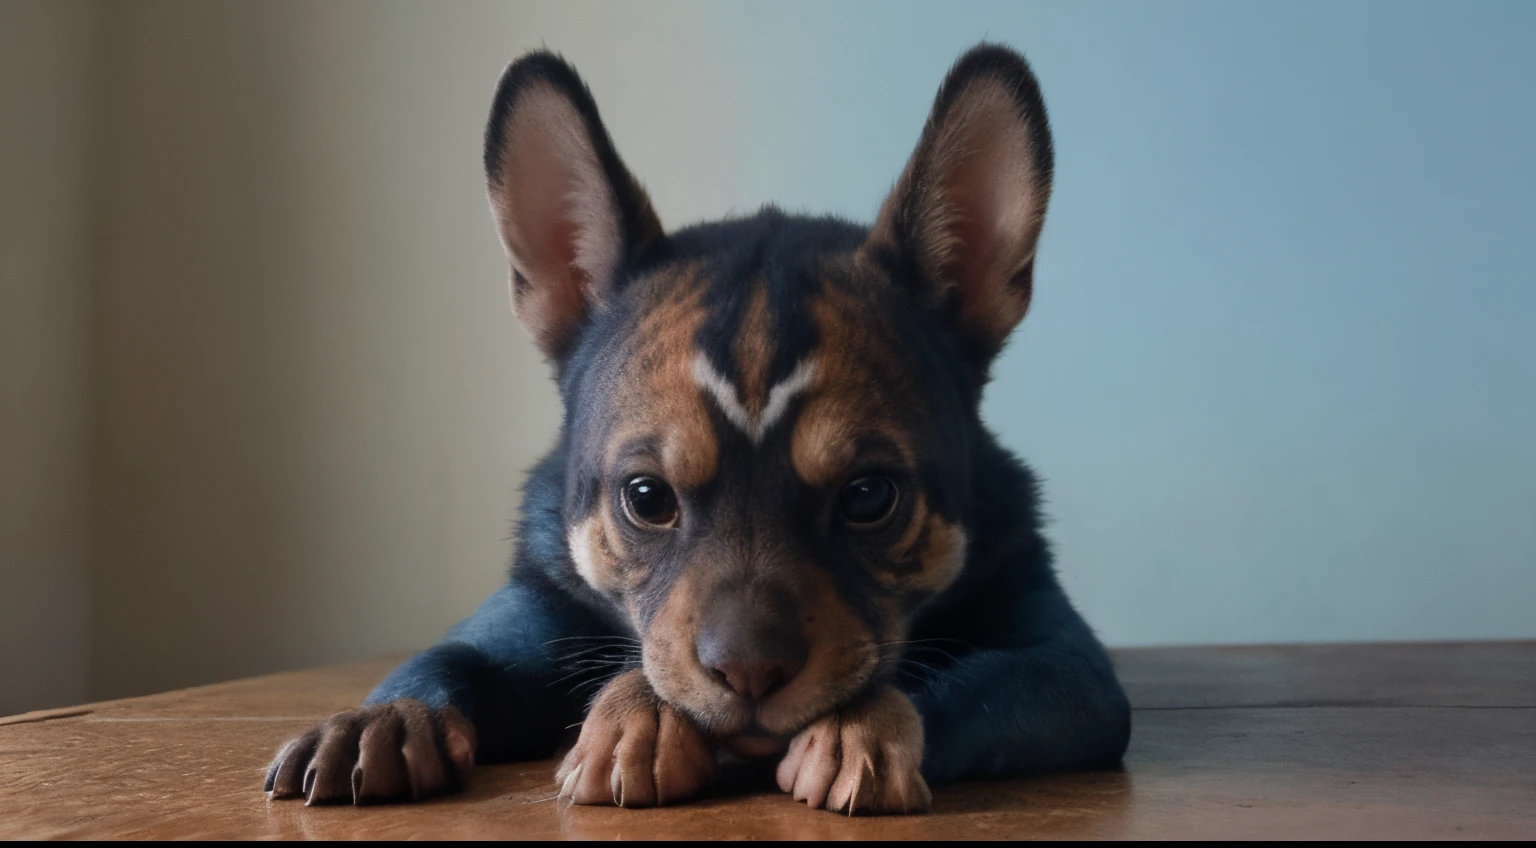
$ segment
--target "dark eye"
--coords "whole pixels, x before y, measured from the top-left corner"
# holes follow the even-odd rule
[[[626,483],[623,492],[626,511],[634,523],[662,527],[668,527],[675,523],[678,516],[678,504],[673,490],[664,482],[654,477],[636,477]]]
[[[882,477],[861,477],[847,484],[839,495],[838,502],[840,514],[848,523],[857,527],[866,527],[876,524],[891,514],[897,500],[897,489],[889,479]]]

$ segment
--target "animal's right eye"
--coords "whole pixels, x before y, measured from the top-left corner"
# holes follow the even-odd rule
[[[655,477],[641,476],[630,479],[624,486],[623,499],[626,513],[632,523],[643,526],[663,528],[670,527],[676,523],[679,511],[676,495],[669,485]]]

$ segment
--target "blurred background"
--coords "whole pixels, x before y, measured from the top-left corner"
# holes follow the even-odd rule
[[[581,3],[0,0],[0,714],[426,647],[503,580],[523,470],[552,443],[561,412],[542,362],[507,307],[505,263],[487,211],[479,162],[482,125],[500,69],[523,50],[548,45],[573,61],[592,87],[619,148],[672,227],[767,203],[870,220],[912,148],[941,77],[961,51],[984,37],[1021,48],[1042,80],[1057,141],[1056,191],[1040,252],[1034,308],[995,372],[986,419],[1043,474],[1064,585],[1109,645],[1536,638],[1536,4],[1525,2]]]

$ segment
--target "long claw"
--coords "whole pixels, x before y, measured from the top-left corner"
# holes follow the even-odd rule
[[[563,784],[558,797],[563,798],[573,797],[576,783],[585,764],[583,763],[576,766],[566,778]]]

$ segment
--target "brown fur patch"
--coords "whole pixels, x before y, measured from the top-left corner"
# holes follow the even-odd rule
[[[928,511],[926,500],[918,495],[918,502],[914,505],[907,529],[890,551],[890,567],[879,575],[879,579],[885,587],[894,591],[939,594],[952,584],[964,567],[967,535],[962,527]]]
[[[799,477],[812,486],[837,485],[850,470],[859,438],[876,437],[895,445],[908,465],[913,457],[910,437],[901,423],[901,412],[895,398],[907,396],[909,381],[902,373],[902,358],[881,333],[872,332],[870,312],[854,293],[831,284],[811,301],[810,310],[823,343],[817,348],[817,379],[795,424],[791,446],[792,463]]]
[[[792,440],[792,461],[797,475],[808,484],[819,487],[827,487],[839,482],[853,460],[856,446],[852,421],[847,414],[839,414],[841,405],[837,401],[818,398],[809,402],[796,422]]]
[[[705,402],[691,373],[695,334],[705,317],[701,271],[695,266],[668,272],[668,279],[651,279],[637,283],[655,288],[655,302],[648,306],[626,353],[627,363],[614,381],[613,416],[618,425],[608,439],[610,470],[617,450],[634,438],[657,437],[660,468],[653,469],[675,487],[694,488],[707,484],[718,472],[719,446]]]
[[[766,284],[759,282],[755,284],[742,318],[738,334],[734,341],[733,350],[739,371],[737,384],[741,387],[743,408],[754,418],[761,417],[766,406],[769,389],[767,383],[769,366],[774,350],[768,305]]]
[[[645,575],[644,563],[631,562],[625,542],[627,521],[608,494],[608,487],[620,485],[627,474],[655,474],[681,490],[699,487],[711,481],[718,471],[719,447],[707,410],[689,371],[694,333],[704,318],[701,281],[696,266],[669,270],[635,283],[651,301],[620,353],[624,364],[609,383],[609,409],[599,432],[589,436],[605,443],[601,485],[604,491],[592,513],[567,530],[567,544],[579,575],[598,590],[612,595],[632,590]],[[626,459],[621,453],[636,442],[654,444],[654,452]]]
[[[904,584],[904,589],[936,595],[949,588],[959,576],[964,567],[968,538],[963,528],[933,514],[926,523],[926,543],[919,557],[921,568],[917,574],[907,579]]]

